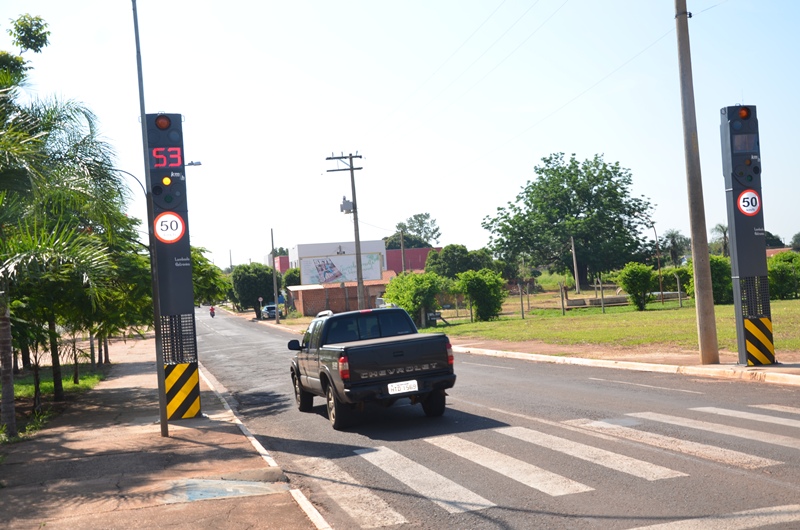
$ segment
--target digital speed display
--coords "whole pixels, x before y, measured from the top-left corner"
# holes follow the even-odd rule
[[[150,153],[150,168],[155,169],[174,168],[183,167],[183,162],[182,147],[152,147]]]

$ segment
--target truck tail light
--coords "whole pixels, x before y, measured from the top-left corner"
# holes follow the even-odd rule
[[[449,341],[448,342],[446,346],[448,362],[449,365],[452,366],[454,365],[454,358],[453,354],[452,347]]]
[[[345,356],[341,356],[338,361],[338,366],[340,377],[343,381],[349,380],[350,376],[349,365],[348,358]]]

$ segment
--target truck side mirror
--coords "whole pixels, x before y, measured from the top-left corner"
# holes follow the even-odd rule
[[[301,351],[301,346],[299,340],[295,339],[293,339],[288,342],[287,347],[290,350],[297,351]]]

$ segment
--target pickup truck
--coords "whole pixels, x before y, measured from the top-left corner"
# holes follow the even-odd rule
[[[440,416],[445,412],[445,390],[454,386],[456,378],[453,367],[453,352],[448,338],[444,333],[419,334],[410,316],[402,308],[383,308],[333,314],[329,311],[322,312],[311,322],[301,341],[296,339],[289,341],[288,349],[297,352],[292,359],[290,369],[296,402],[300,412],[311,412],[314,396],[325,397],[328,415],[333,428],[338,430],[348,426],[367,402],[377,402],[389,407],[399,398],[410,398],[412,403],[420,403],[426,415],[431,417]]]

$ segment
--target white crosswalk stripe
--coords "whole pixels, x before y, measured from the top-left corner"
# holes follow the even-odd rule
[[[606,421],[594,421],[584,419],[567,421],[567,424],[581,427],[588,430],[609,435],[628,440],[717,462],[747,469],[753,469],[780,464],[781,462],[719,447],[657,434],[616,424]]]
[[[660,423],[800,450],[800,438],[763,432],[759,430],[652,412],[635,412],[616,419],[598,420],[578,419],[558,422],[541,418],[524,416],[533,426],[540,424],[547,433],[521,426],[496,427],[492,432],[621,473],[649,481],[690,476],[686,473],[610,450],[616,444],[632,447],[639,444],[744,469],[756,469],[784,464],[782,462],[718,446],[660,434],[647,430],[648,422]],[[476,441],[468,440],[466,435],[454,434],[424,438],[426,443],[496,473],[499,481],[506,478],[551,497],[574,495],[601,489],[597,484],[588,485],[525,461],[520,455],[534,454],[517,444],[511,457],[507,442],[498,444],[503,450],[493,447],[492,440],[497,441],[496,435]],[[354,453],[413,492],[412,496],[426,499],[453,515],[496,507],[503,497],[483,496],[438,472],[436,465],[426,466],[388,447],[358,448]],[[311,457],[297,461],[303,473],[362,528],[381,528],[414,523],[392,507],[381,493],[360,484],[334,461]],[[748,529],[774,525],[800,524],[800,505],[792,504],[668,522],[642,528],[664,530]],[[777,405],[750,405],[765,413],[747,412],[714,407],[695,407],[687,410],[697,413],[736,418],[744,422],[765,423],[800,428],[800,420],[786,418],[787,414],[800,414],[800,408]],[[569,433],[593,437],[604,444],[604,449],[553,434],[559,428]],[[769,415],[766,411],[781,412],[783,417]]]
[[[571,480],[528,463],[454,436],[441,436],[425,440],[430,443],[471,461],[493,470],[527,486],[552,496],[558,496],[594,490],[593,488]]]
[[[800,428],[800,420],[789,419],[754,413],[711,407],[700,407],[689,409],[696,411],[703,412],[742,419],[791,427]]]
[[[632,530],[746,530],[781,524],[800,522],[800,505],[786,505],[738,512],[672,522],[637,528]]]
[[[790,437],[737,427],[730,426],[686,418],[650,412],[644,412],[640,413],[631,413],[626,415],[633,417],[700,430],[776,445],[794,449],[800,449],[800,439]]]
[[[521,427],[506,427],[495,431],[527,442],[559,452],[611,469],[645,479],[649,481],[688,476],[684,473],[591,446]]]
[[[375,448],[355,450],[356,453],[377,467],[441,507],[450,513],[459,513],[483,509],[495,506],[495,504],[447,478],[385,447],[381,446]]]
[[[354,478],[330,460],[316,457],[307,457],[298,462],[308,477],[322,488],[329,497],[336,502],[353,520],[358,522],[361,528],[378,528],[406,523],[407,521],[403,516],[394,510],[382,499],[364,486],[359,484]]]

